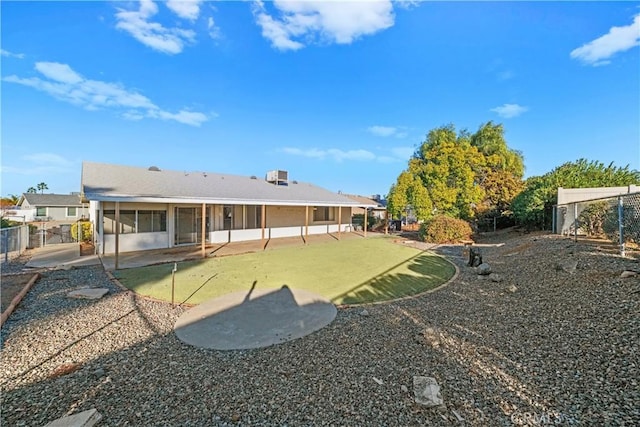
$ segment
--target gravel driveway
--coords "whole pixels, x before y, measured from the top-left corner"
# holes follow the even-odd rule
[[[2,404],[1,425],[41,426],[59,417],[95,407],[103,416],[100,426],[142,425],[209,426],[383,426],[460,425],[483,426],[536,425],[640,425],[640,277],[620,278],[622,270],[640,270],[637,259],[620,257],[592,244],[577,244],[558,236],[532,234],[506,239],[502,247],[482,247],[484,259],[495,273],[482,277],[465,264],[460,247],[441,247],[437,250],[458,265],[461,274],[448,286],[430,294],[397,302],[361,307],[342,307],[331,325],[302,339],[263,349],[227,352],[197,349],[179,342],[171,328],[183,309],[139,298],[114,286],[100,266],[45,273],[2,329],[0,359]],[[440,385],[445,406],[430,410],[414,402],[412,379],[415,375],[434,377]],[[110,294],[98,301],[67,299],[66,291],[86,286],[110,288]],[[19,262],[5,268],[20,270]],[[574,273],[570,261],[578,261]]]

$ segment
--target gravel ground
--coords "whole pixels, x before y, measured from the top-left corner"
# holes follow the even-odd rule
[[[365,307],[341,307],[333,324],[307,337],[264,349],[226,352],[196,349],[179,342],[171,328],[183,309],[139,298],[116,287],[99,266],[45,273],[3,328],[0,357],[1,425],[41,426],[59,417],[95,407],[104,416],[100,426],[140,425],[213,426],[379,426],[460,425],[483,426],[538,425],[640,426],[640,277],[620,278],[622,270],[640,270],[637,259],[620,257],[593,244],[578,244],[557,236],[529,234],[515,238],[502,237],[504,246],[482,248],[484,259],[495,273],[482,277],[465,264],[460,246],[443,246],[436,250],[458,265],[461,274],[448,286],[420,297]],[[414,403],[412,380],[417,375],[434,377],[440,383],[445,406],[429,409]],[[66,299],[66,291],[86,286],[110,288],[108,296],[98,301]],[[23,259],[3,267],[3,272],[21,271]]]

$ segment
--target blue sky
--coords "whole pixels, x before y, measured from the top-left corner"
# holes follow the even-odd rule
[[[386,193],[429,130],[450,123],[473,132],[490,120],[504,125],[509,146],[523,152],[527,176],[541,175],[565,162],[585,158],[640,170],[640,8],[637,2],[391,2],[387,1],[325,2],[149,1],[1,2],[1,195],[18,194],[43,181],[53,193],[79,191],[82,160],[187,171],[203,171],[262,176],[270,169],[288,170],[291,179],[311,182],[331,190],[364,195]]]

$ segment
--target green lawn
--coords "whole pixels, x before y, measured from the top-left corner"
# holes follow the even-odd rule
[[[454,266],[440,256],[393,243],[393,238],[368,238],[319,243],[306,246],[281,248],[261,252],[178,263],[175,279],[175,303],[197,304],[209,299],[229,293],[244,290],[249,291],[255,283],[255,289],[279,288],[286,284],[291,288],[298,288],[317,293],[338,304],[354,304],[388,300],[420,293],[438,286],[450,279],[455,272]],[[139,294],[170,301],[173,263],[117,271],[116,276],[122,284]]]

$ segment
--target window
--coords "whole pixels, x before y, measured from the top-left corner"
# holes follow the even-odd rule
[[[333,212],[333,208],[332,207],[328,207],[324,206],[326,207],[315,207],[314,210],[313,216],[313,220],[317,222],[322,221],[332,221],[334,218]]]
[[[45,207],[37,207],[36,210],[36,216],[39,217],[43,217],[47,216],[47,208]]]
[[[247,224],[247,228],[251,229],[256,228],[262,228],[262,206],[257,206],[249,205],[246,209]]]
[[[120,228],[119,233],[124,234],[135,233],[135,210],[120,210]],[[116,231],[115,210],[104,210],[104,230],[105,234],[115,234]]]
[[[150,232],[161,232],[166,231],[166,211],[146,210],[141,210],[137,212],[138,216],[137,223],[138,226],[137,231],[139,233]]]
[[[67,212],[66,216],[69,217],[76,217],[77,215],[77,207],[67,207]]]
[[[120,234],[152,232],[162,232],[166,231],[167,216],[166,211],[156,210],[120,210]],[[115,210],[104,210],[104,230],[105,234],[115,234]]]

